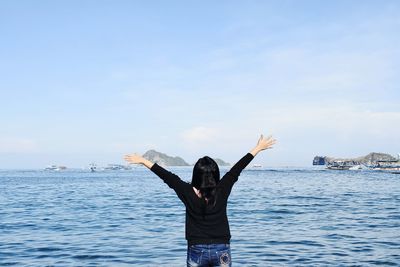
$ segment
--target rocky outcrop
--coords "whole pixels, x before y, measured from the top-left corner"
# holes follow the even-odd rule
[[[372,152],[367,155],[363,157],[355,158],[354,160],[359,162],[362,163],[367,163],[371,162],[374,163],[380,161],[396,161],[397,159],[389,154]]]
[[[159,152],[155,150],[149,150],[142,156],[146,159],[163,166],[191,166],[185,160],[178,156],[174,157],[168,155],[164,153]],[[219,166],[229,166],[230,164],[218,158],[214,158],[214,159]]]
[[[142,156],[145,158],[151,161],[160,165],[167,166],[191,166],[186,161],[179,157],[173,157],[163,153],[153,150],[149,150]]]
[[[396,161],[397,159],[389,154],[372,152],[365,156],[358,157],[354,158],[340,158],[316,156],[313,161],[313,165],[324,165],[333,163],[335,161],[353,162],[355,164],[371,164],[375,163],[379,161]]]
[[[218,165],[221,166],[230,166],[230,163],[228,163],[224,161],[221,159],[217,158],[213,158]]]

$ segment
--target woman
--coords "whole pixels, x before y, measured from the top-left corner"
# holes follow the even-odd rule
[[[227,200],[229,196],[233,185],[238,179],[241,172],[252,160],[260,151],[272,148],[276,141],[271,136],[264,138],[262,134],[256,146],[233,166],[221,179],[218,166],[214,160],[207,156],[200,158],[194,166],[192,180],[190,184],[181,180],[178,176],[164,169],[156,163],[153,163],[139,155],[135,154],[125,156],[125,160],[131,163],[140,164],[144,165],[161,178],[168,186],[174,190],[181,201],[185,204],[186,210],[186,223],[185,234],[188,242],[187,259],[187,266],[231,266],[230,238],[231,238],[226,209],[227,205]]]

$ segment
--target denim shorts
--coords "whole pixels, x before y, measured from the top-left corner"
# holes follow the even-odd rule
[[[190,267],[215,266],[228,267],[232,267],[231,258],[230,244],[209,244],[207,245],[194,245],[188,246],[187,255],[187,266]]]

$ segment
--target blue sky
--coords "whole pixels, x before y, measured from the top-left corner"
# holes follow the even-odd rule
[[[269,166],[309,166],[314,155],[325,155],[341,157],[363,155],[373,151],[394,154],[400,153],[400,33],[400,1],[13,1],[0,1],[0,123],[0,168],[41,168],[53,163],[74,167],[83,167],[94,161],[99,164],[122,163],[123,154],[156,149],[171,155],[179,155],[192,164],[199,156],[210,155],[233,163],[254,146],[260,133],[272,134],[279,140],[275,148],[260,155],[254,162]]]

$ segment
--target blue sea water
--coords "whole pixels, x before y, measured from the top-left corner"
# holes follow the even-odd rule
[[[91,173],[83,170],[69,170],[58,172],[36,170],[28,171],[0,171],[0,266],[185,266],[186,254],[186,242],[184,238],[184,207],[171,189],[147,169],[139,167],[130,171],[108,171]],[[300,169],[290,168],[244,170],[232,191],[228,206],[228,213],[232,237],[231,246],[234,266],[400,266],[400,174],[363,171],[337,171],[309,168]],[[170,168],[184,180],[190,180],[192,168]],[[221,173],[228,171],[222,168]]]

